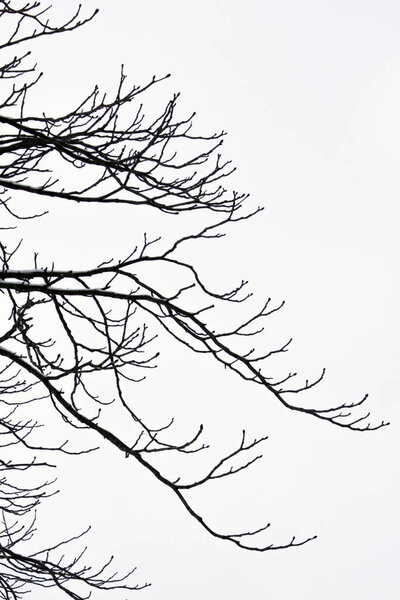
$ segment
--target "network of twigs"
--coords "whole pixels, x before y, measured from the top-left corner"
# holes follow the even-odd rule
[[[123,69],[116,93],[110,97],[95,89],[68,114],[29,116],[29,91],[41,79],[30,61],[29,45],[40,37],[73,31],[92,20],[96,13],[81,19],[80,9],[65,23],[53,24],[39,1],[25,2],[0,0],[0,23],[9,36],[0,43],[5,62],[0,68],[1,109],[0,120],[0,204],[4,218],[0,230],[14,230],[20,219],[41,217],[39,213],[22,216],[15,207],[21,194],[34,202],[38,196],[77,203],[143,206],[172,215],[200,210],[209,212],[210,223],[177,238],[173,243],[144,239],[127,258],[106,262],[86,270],[59,270],[53,265],[39,267],[36,255],[29,269],[12,268],[19,246],[18,240],[12,248],[0,241],[0,297],[7,311],[0,334],[0,355],[3,362],[0,376],[1,444],[10,453],[16,446],[24,457],[20,462],[0,459],[0,508],[4,525],[0,533],[0,598],[18,599],[29,586],[56,587],[79,600],[93,589],[141,589],[130,583],[132,572],[122,578],[108,573],[109,561],[98,571],[84,564],[83,553],[70,559],[57,558],[64,542],[28,555],[16,549],[32,537],[35,530],[35,510],[41,500],[54,493],[53,482],[44,480],[28,488],[23,482],[23,473],[52,469],[52,465],[35,457],[48,451],[80,454],[94,449],[74,450],[63,440],[53,448],[37,442],[37,420],[18,418],[19,410],[48,401],[70,427],[90,430],[144,467],[175,494],[189,514],[212,535],[250,550],[263,551],[301,545],[314,538],[294,539],[279,544],[257,542],[257,535],[269,528],[269,522],[254,530],[228,534],[219,532],[188,502],[186,491],[209,481],[237,474],[262,457],[253,451],[267,438],[247,439],[244,430],[236,448],[218,460],[208,472],[194,480],[171,479],[154,466],[151,455],[160,452],[191,454],[204,451],[203,426],[179,443],[171,441],[171,422],[157,427],[145,422],[132,403],[130,388],[155,366],[159,350],[154,349],[157,328],[195,352],[208,355],[246,381],[257,383],[288,409],[305,413],[344,428],[365,431],[385,426],[370,422],[368,412],[362,412],[366,396],[355,402],[317,409],[290,402],[291,397],[316,385],[323,378],[295,386],[295,372],[275,381],[268,372],[268,358],[287,351],[290,341],[275,349],[256,351],[264,320],[282,307],[265,302],[260,309],[229,330],[217,330],[208,315],[225,303],[245,304],[248,297],[244,280],[234,289],[221,293],[208,288],[195,265],[181,258],[186,244],[223,236],[227,227],[254,216],[261,208],[246,212],[246,195],[225,190],[224,182],[234,169],[219,154],[224,133],[202,136],[193,133],[193,115],[182,120],[176,117],[177,94],[169,101],[156,119],[146,119],[141,98],[162,79],[153,78],[147,85],[128,87]],[[114,431],[102,417],[101,407],[116,402],[132,423],[132,437],[128,441]],[[168,294],[148,283],[143,274],[149,264],[174,269],[177,274],[174,292]],[[108,373],[114,389],[112,397],[99,395],[92,386],[95,376]],[[63,164],[77,172],[76,178],[63,179]],[[54,172],[53,156],[57,156],[60,172]],[[71,181],[83,181],[72,188]]]

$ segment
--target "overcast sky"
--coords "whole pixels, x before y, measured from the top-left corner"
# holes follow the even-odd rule
[[[231,185],[251,194],[252,202],[266,207],[257,220],[245,224],[221,249],[210,277],[247,278],[256,294],[288,303],[276,322],[284,341],[293,335],[296,344],[284,363],[312,378],[327,366],[326,380],[303,403],[317,399],[323,404],[355,400],[370,392],[372,419],[392,421],[391,427],[374,433],[351,433],[303,416],[288,414],[261,391],[187,358],[191,372],[172,385],[167,358],[149,389],[158,394],[174,384],[174,394],[195,404],[212,395],[216,420],[240,432],[240,418],[249,427],[270,435],[264,448],[265,458],[251,471],[195,499],[218,525],[239,529],[272,520],[271,536],[277,543],[318,533],[318,539],[304,547],[275,553],[247,553],[208,536],[156,482],[118,455],[103,453],[101,466],[89,475],[77,467],[60,478],[67,491],[48,513],[55,529],[63,509],[78,526],[92,518],[99,556],[115,553],[118,564],[138,564],[138,582],[151,581],[153,586],[138,595],[148,600],[171,598],[176,600],[216,598],[267,600],[390,600],[398,598],[399,528],[399,320],[400,68],[400,4],[394,0],[289,0],[204,0],[200,2],[152,0],[84,0],[84,10],[100,7],[100,14],[83,30],[38,44],[37,59],[45,77],[37,93],[50,113],[75,105],[97,82],[105,90],[116,84],[121,62],[131,81],[143,83],[154,75],[173,74],[160,88],[160,105],[173,91],[181,91],[182,113],[197,112],[197,128],[206,133],[223,129],[228,132],[224,152],[238,166]],[[56,12],[68,11],[70,3],[55,2]],[[47,235],[68,237],[67,227]],[[157,106],[157,90],[150,101]],[[99,232],[109,224],[97,223]],[[84,497],[93,498],[85,508]]]

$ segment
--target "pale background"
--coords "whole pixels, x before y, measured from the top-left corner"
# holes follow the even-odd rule
[[[354,400],[369,391],[373,418],[391,420],[391,426],[375,433],[353,433],[280,409],[263,391],[182,352],[180,369],[167,355],[145,393],[183,399],[196,416],[211,397],[213,403],[208,418],[220,424],[217,436],[237,441],[241,422],[253,431],[271,436],[264,447],[265,457],[254,469],[223,484],[213,483],[197,500],[218,530],[254,527],[271,519],[271,539],[278,543],[317,533],[319,538],[305,547],[275,553],[253,554],[209,537],[156,481],[113,451],[98,454],[96,460],[77,460],[59,477],[63,495],[49,502],[40,522],[54,540],[93,522],[91,557],[116,556],[116,565],[138,564],[138,582],[151,581],[152,587],[137,594],[145,599],[173,598],[177,600],[215,598],[267,600],[394,600],[399,597],[399,391],[399,287],[400,39],[400,6],[397,1],[339,0],[270,1],[204,0],[200,3],[180,1],[85,0],[83,10],[102,9],[96,19],[84,29],[37,45],[36,57],[45,77],[32,100],[51,113],[71,108],[97,83],[105,90],[115,86],[122,61],[131,82],[146,82],[153,74],[174,76],[151,94],[153,106],[160,106],[172,91],[181,91],[182,114],[198,111],[198,131],[228,130],[224,153],[239,167],[231,185],[250,193],[254,203],[267,209],[219,246],[217,258],[210,253],[210,280],[225,276],[230,283],[245,276],[258,296],[287,300],[287,306],[275,322],[283,340],[293,335],[295,343],[284,364],[313,378],[326,365],[328,376],[314,394],[302,397],[305,405],[315,399],[327,405]],[[48,244],[64,244],[72,258],[80,246],[70,247],[71,232],[79,239],[76,208],[59,228],[47,229]],[[128,231],[128,225],[105,220],[100,211],[92,225],[99,239],[111,227],[111,236],[103,242],[112,249]],[[70,3],[55,2],[55,14],[66,14]]]

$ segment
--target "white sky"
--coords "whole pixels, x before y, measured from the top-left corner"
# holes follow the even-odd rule
[[[210,277],[247,278],[260,298],[286,299],[287,307],[276,320],[284,339],[293,335],[296,343],[284,363],[312,378],[325,365],[329,371],[324,383],[302,402],[330,403],[354,400],[369,392],[372,400],[368,407],[377,420],[388,419],[393,425],[376,433],[354,434],[280,409],[260,391],[189,357],[181,382],[170,379],[168,356],[149,390],[157,395],[173,387],[174,395],[193,403],[196,415],[206,395],[215,398],[214,411],[223,438],[231,420],[234,433],[242,417],[249,427],[270,435],[263,460],[254,470],[198,497],[220,529],[250,527],[272,520],[271,538],[276,542],[318,533],[318,540],[304,547],[276,553],[247,553],[208,536],[155,481],[115,454],[101,453],[102,462],[90,476],[74,462],[74,470],[61,476],[60,485],[67,487],[63,502],[49,509],[49,529],[63,530],[59,517],[79,527],[90,519],[96,529],[99,556],[115,553],[118,564],[138,564],[138,581],[151,580],[153,587],[137,594],[146,600],[218,598],[264,600],[338,600],[394,600],[398,598],[399,528],[399,325],[399,287],[400,37],[400,5],[397,1],[341,0],[247,0],[204,0],[200,2],[152,0],[85,0],[85,11],[99,6],[101,13],[87,28],[38,47],[38,63],[47,76],[39,89],[41,106],[53,113],[75,104],[96,83],[107,89],[116,83],[121,62],[131,81],[144,82],[153,75],[173,74],[160,90],[160,103],[173,91],[182,91],[181,106],[185,114],[197,110],[199,131],[228,130],[224,153],[239,167],[231,184],[251,193],[254,203],[267,207],[255,222],[245,224],[225,245],[222,241]],[[52,235],[68,241],[69,232],[66,224]],[[58,1],[57,11],[70,9]],[[100,232],[109,224],[97,223]]]

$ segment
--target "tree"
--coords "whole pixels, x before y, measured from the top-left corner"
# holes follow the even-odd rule
[[[108,563],[96,571],[85,565],[79,551],[70,559],[60,559],[60,546],[73,546],[83,533],[43,550],[25,553],[23,544],[31,539],[35,528],[35,510],[41,501],[53,493],[53,482],[39,479],[32,485],[27,483],[26,474],[53,468],[49,460],[36,457],[62,453],[81,455],[96,449],[91,443],[112,445],[126,458],[141,465],[174,494],[191,516],[211,535],[245,549],[264,551],[303,545],[314,537],[278,542],[258,540],[270,524],[233,534],[220,532],[188,500],[187,491],[217,479],[236,474],[262,457],[256,450],[267,437],[248,440],[244,431],[236,448],[214,461],[202,475],[188,478],[193,457],[207,448],[202,424],[183,439],[175,433],[173,420],[157,426],[143,418],[132,397],[132,390],[155,366],[164,339],[183,345],[187,350],[208,356],[244,380],[258,384],[285,407],[346,428],[364,431],[382,427],[385,423],[371,424],[363,408],[366,396],[357,401],[315,409],[290,401],[295,395],[316,385],[321,379],[292,386],[295,373],[273,380],[268,370],[268,359],[287,351],[290,341],[275,349],[264,349],[263,321],[282,307],[267,300],[257,312],[249,312],[245,280],[229,291],[211,290],[196,265],[184,256],[188,245],[222,237],[230,226],[255,216],[262,208],[247,208],[247,195],[225,190],[224,181],[234,170],[219,154],[224,133],[203,136],[194,131],[193,117],[177,117],[177,94],[154,119],[145,116],[141,99],[165,78],[153,78],[148,84],[129,87],[123,69],[116,92],[111,98],[95,89],[66,114],[30,116],[29,93],[39,80],[26,47],[41,37],[70,32],[91,21],[95,14],[80,18],[80,9],[64,23],[53,24],[39,1],[24,3],[0,0],[1,30],[8,32],[0,47],[3,53],[0,150],[2,158],[0,172],[2,223],[0,291],[3,317],[0,335],[1,376],[1,429],[4,452],[0,465],[3,474],[0,490],[2,519],[0,588],[3,598],[20,598],[28,585],[56,586],[73,598],[83,598],[89,589],[139,589],[129,576],[108,576]],[[99,204],[113,205],[117,211],[125,205],[140,218],[143,210],[165,216],[172,225],[163,238],[137,240],[129,256],[103,261],[86,269],[43,264],[36,253],[29,264],[20,265],[20,241],[15,228],[25,220],[39,219],[53,202],[88,205],[94,212]],[[182,456],[187,464],[179,477],[170,477],[156,460],[161,455]],[[223,329],[219,324],[226,305],[235,308],[232,326]],[[52,414],[60,416],[60,424],[48,439]],[[129,420],[129,434],[120,431],[117,420]]]

